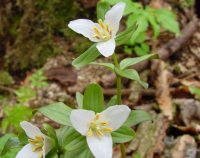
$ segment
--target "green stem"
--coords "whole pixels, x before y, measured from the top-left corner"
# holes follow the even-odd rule
[[[119,106],[122,102],[122,95],[121,91],[122,87],[122,82],[121,84],[122,80],[121,75],[120,77],[117,73],[116,75],[117,79],[117,103]],[[121,156],[122,158],[126,158],[126,153],[125,146],[124,144],[120,144]],[[117,56],[114,52],[113,57],[113,59],[115,67],[119,68],[119,63],[117,57]]]

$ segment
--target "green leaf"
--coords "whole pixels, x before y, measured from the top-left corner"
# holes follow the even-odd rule
[[[65,103],[55,103],[51,104],[47,106],[39,108],[38,111],[47,117],[56,122],[60,124],[65,125],[71,126],[70,115],[72,109],[64,104]]]
[[[9,139],[15,136],[12,134],[5,134],[5,135],[0,137],[0,152],[3,150],[4,146]]]
[[[143,56],[148,54],[149,52],[144,51],[144,49],[140,46],[135,46],[134,49],[135,54],[138,56]]]
[[[114,71],[115,66],[111,63],[100,63],[92,62],[91,64],[95,65],[102,66],[112,71]]]
[[[138,9],[142,7],[139,3],[135,3],[130,0],[102,0],[103,2],[107,2],[112,5],[114,5],[119,2],[124,2],[126,5],[125,12],[124,10],[124,15],[126,15],[138,10]]]
[[[12,77],[7,71],[1,70],[0,73],[0,85],[10,85],[14,83],[14,79]]]
[[[200,98],[200,88],[198,88],[194,86],[189,86],[189,91],[198,98]]]
[[[105,14],[110,8],[110,6],[108,2],[104,2],[100,1],[97,3],[97,19],[101,19],[104,20]]]
[[[80,92],[76,92],[76,99],[78,106],[79,109],[80,107],[80,110],[83,106],[83,96]]]
[[[99,56],[100,56],[100,54],[96,47],[96,44],[94,44],[82,54],[74,60],[73,59],[72,65],[78,68],[82,67],[87,65],[93,61]]]
[[[68,151],[70,151],[78,149],[85,145],[86,145],[86,137],[81,135],[81,134],[77,132],[74,128],[69,127],[67,131],[66,130],[65,139],[62,141],[64,142],[63,145],[64,149]]]
[[[177,36],[180,35],[180,31],[179,24],[176,20],[176,18],[175,14],[171,11],[167,9],[162,9],[164,8],[155,10],[155,15],[157,19],[157,20],[162,26],[164,28],[167,30],[172,32],[176,34]]]
[[[109,101],[107,105],[107,107],[114,106],[112,105],[117,105],[117,95],[116,95],[112,97]]]
[[[86,89],[84,94],[83,103],[83,109],[95,111],[97,114],[97,112],[101,112],[104,108],[104,98],[102,88],[97,84],[90,84]]]
[[[34,98],[36,96],[36,92],[31,88],[29,87],[23,86],[19,88],[20,89],[15,90],[15,93],[17,96],[18,101],[22,103],[27,102]]]
[[[151,11],[153,10],[151,8],[147,8],[145,13],[144,13],[147,19],[151,25],[153,29],[154,35],[153,37],[156,38],[159,36],[160,32],[160,27],[158,22],[157,21],[153,11],[155,10]]]
[[[129,79],[134,80],[141,84],[144,88],[148,88],[148,84],[140,79],[140,77],[137,71],[132,69],[122,69],[124,70],[119,69],[115,69],[116,73],[121,76]]]
[[[146,121],[152,120],[152,118],[150,114],[144,111],[140,110],[132,110],[127,120],[124,124],[124,126],[126,126],[131,127],[143,122]]]
[[[140,57],[133,58],[129,58],[123,59],[120,63],[120,69],[122,69],[122,70],[128,67],[136,64],[148,59],[154,59],[158,58],[158,54],[147,54],[149,55],[145,55]]]
[[[116,38],[116,42],[117,46],[119,46],[123,44],[127,44],[130,39],[132,36],[132,35],[135,31],[136,25],[132,25],[132,26],[128,28],[124,31],[118,34]]]
[[[149,25],[147,20],[146,17],[145,17],[141,15],[139,18],[138,20],[137,18],[136,27],[137,27],[133,34],[132,35],[132,36],[130,40],[130,41],[133,45],[136,41],[136,40],[140,34],[147,31]]]
[[[65,156],[61,158],[74,158],[72,157],[79,158],[94,158],[94,157],[91,152],[87,145],[84,145],[84,146],[76,150],[74,150],[70,152],[67,151],[64,155]]]
[[[112,133],[113,142],[116,143],[123,143],[128,142],[135,138],[135,133],[132,128],[126,126],[122,126],[121,128],[116,131],[112,132],[111,135]]]
[[[3,130],[2,132],[6,132],[10,125],[13,129],[17,131],[21,130],[20,126],[20,122],[24,120],[28,120],[27,121],[31,119],[32,115],[32,109],[31,109],[28,107],[17,104],[11,107],[9,106],[4,106],[3,108],[4,116],[4,120],[3,118],[1,126]]]
[[[47,134],[45,134],[51,138],[53,138],[52,142],[54,140],[56,147],[58,144],[56,132],[54,128],[48,124],[45,123],[43,126]]]
[[[1,155],[4,155],[9,152],[9,150],[16,148],[22,147],[22,145],[18,138],[16,137],[13,137],[9,138],[4,146],[3,151],[2,149]]]

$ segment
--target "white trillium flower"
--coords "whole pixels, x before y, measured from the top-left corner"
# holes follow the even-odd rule
[[[78,132],[84,136],[86,136],[88,146],[95,157],[96,158],[111,158],[112,156],[113,148],[112,150],[113,145],[111,133],[112,132],[120,128],[124,123],[127,119],[131,111],[128,106],[124,105],[117,105],[108,108],[102,112],[100,113],[95,114],[95,112],[94,111],[84,110],[82,109],[72,110],[70,117],[71,122],[73,126]]]
[[[121,2],[119,2],[110,9],[105,15],[105,19],[104,21],[100,20],[102,19],[98,20],[98,23],[95,23],[90,20],[84,19],[80,19],[72,21],[67,25],[74,31],[86,37],[93,42],[97,42],[97,46],[96,46],[99,51],[103,56],[107,57],[111,56],[114,52],[116,43],[115,42],[115,38],[117,33],[119,29],[120,21],[123,15],[124,10],[125,6],[125,3]]]
[[[26,134],[29,138],[29,144],[25,145],[17,155],[16,158],[45,158],[45,155],[51,150],[52,146],[52,142],[51,138],[50,138],[42,133],[39,128],[35,126],[28,122],[24,121],[20,123],[21,127],[22,127]]]

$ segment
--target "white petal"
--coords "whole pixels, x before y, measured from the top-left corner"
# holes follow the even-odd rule
[[[125,3],[121,2],[120,2],[115,5],[106,13],[105,18],[105,23],[108,23],[109,25],[113,30],[113,36],[117,35],[116,34],[119,29],[120,21],[123,15],[123,14],[125,7]]]
[[[93,29],[96,24],[90,20],[84,19],[80,19],[76,20],[70,21],[70,24],[69,22],[68,27],[72,29],[74,31],[78,33],[83,35],[84,36],[88,38],[92,41],[94,42],[98,42],[100,40],[97,40],[97,39],[93,37],[94,33],[94,30]]]
[[[113,151],[112,146],[113,142],[112,144],[112,138],[110,134],[106,135],[105,135],[101,137],[91,136],[92,137],[88,136],[87,139],[87,143],[91,151],[95,157],[96,158],[112,158],[112,153]]]
[[[22,148],[18,153],[16,157],[17,158],[38,158],[39,156],[39,152],[35,151],[37,152],[33,152],[33,146],[30,144],[28,144]]]
[[[102,112],[100,114],[100,118],[101,118],[106,121],[107,121],[109,125],[107,126],[113,129],[113,131],[114,131],[120,128],[127,119],[131,111],[129,107],[125,105],[115,105],[117,106],[113,106],[108,108]]]
[[[24,121],[20,123],[21,126],[24,130],[28,137],[34,139],[36,135],[38,136],[43,135],[38,127],[35,126],[28,122]]]
[[[70,119],[73,126],[78,132],[85,136],[86,136],[89,129],[89,123],[94,119],[95,115],[96,114],[92,111],[85,110],[81,109],[76,109],[78,110],[72,110],[71,114],[70,115]]]
[[[108,57],[112,55],[114,53],[115,49],[115,44],[116,46],[114,38],[111,39],[105,42],[101,42],[96,45],[98,46],[96,46],[99,51],[103,56]]]
[[[44,140],[43,153],[43,158],[45,158],[45,155],[49,153],[49,152],[52,148],[53,143],[52,145],[52,139],[44,135]]]

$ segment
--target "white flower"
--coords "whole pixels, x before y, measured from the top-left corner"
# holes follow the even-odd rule
[[[127,106],[123,105],[117,105],[115,106],[109,107],[109,108],[100,113],[95,114],[93,111],[91,111],[80,109],[74,110],[71,112],[70,119],[73,126],[76,130],[84,136],[86,136],[88,146],[95,157],[96,158],[111,158],[112,156],[112,145],[113,145],[111,133],[112,132],[120,128],[129,116],[131,110]]]
[[[27,140],[29,141],[29,144],[25,145],[17,155],[16,158],[45,158],[45,155],[50,151],[52,147],[52,143],[51,139],[42,133],[38,127],[34,126],[31,123],[24,121],[20,123],[21,127],[23,128],[26,133],[26,135],[31,139]]]
[[[67,25],[74,31],[86,37],[93,42],[97,42],[97,48],[102,55],[106,57],[110,56],[114,53],[115,47],[115,38],[117,33],[119,29],[120,21],[123,15],[124,10],[125,6],[125,3],[121,2],[120,2],[115,5],[107,12],[105,16],[105,20],[103,22],[101,19],[97,22],[99,23],[95,23],[90,20],[84,19],[80,19],[72,21]]]

